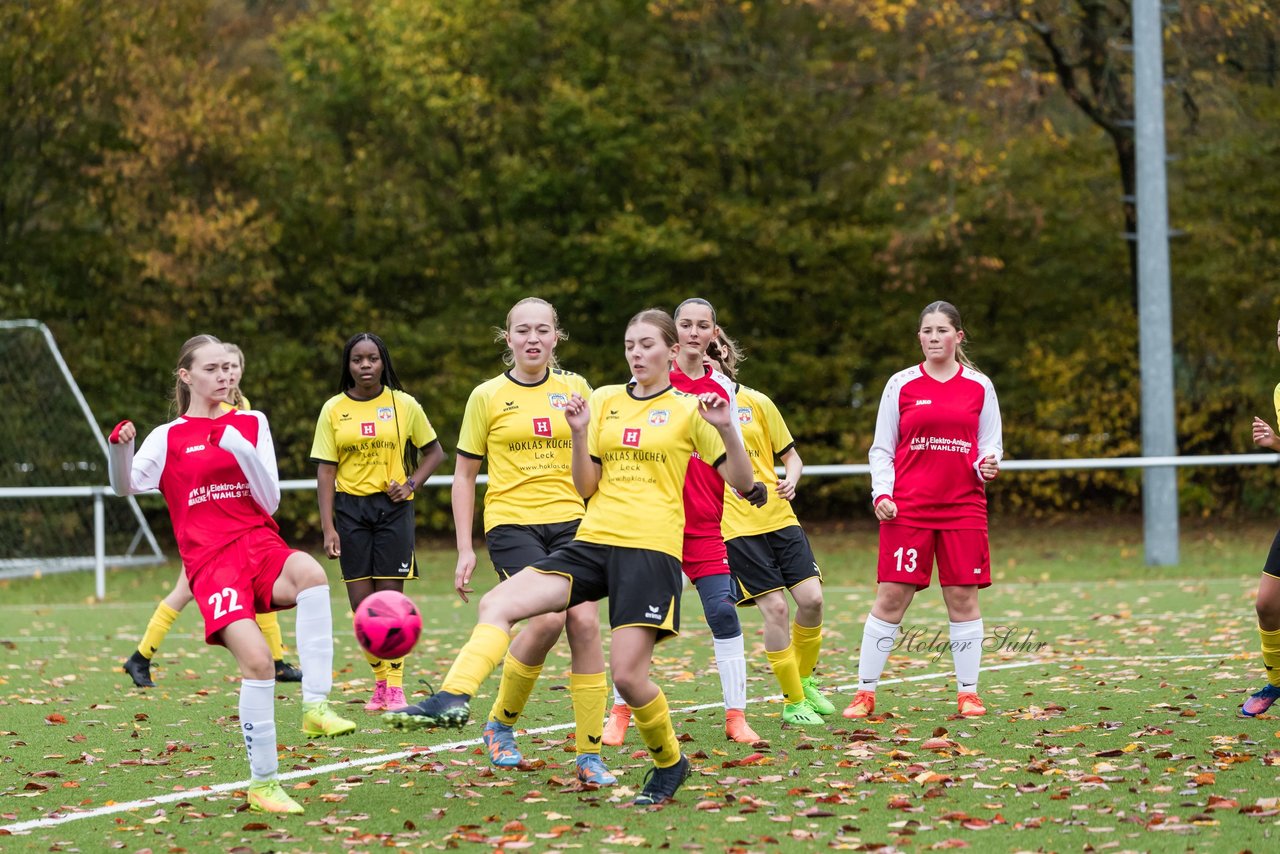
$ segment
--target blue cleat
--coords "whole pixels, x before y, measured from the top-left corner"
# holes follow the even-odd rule
[[[490,759],[491,764],[497,767],[510,768],[518,766],[523,759],[515,740],[513,727],[491,719],[486,725],[483,732],[483,742]]]
[[[579,754],[576,760],[576,774],[579,781],[585,784],[603,787],[615,785],[618,779],[608,770],[599,754]]]

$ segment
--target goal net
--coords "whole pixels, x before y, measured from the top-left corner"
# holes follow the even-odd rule
[[[47,327],[36,320],[0,320],[0,388],[5,390],[0,419],[0,578],[30,576],[42,572],[62,572],[95,567],[95,500],[89,487],[105,487],[108,482],[107,443]],[[102,501],[106,562],[111,565],[162,563],[165,559],[133,496],[123,499],[108,496]]]

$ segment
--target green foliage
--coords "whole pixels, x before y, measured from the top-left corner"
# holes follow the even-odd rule
[[[1124,21],[1124,3],[1092,19],[1083,4],[862,3],[542,2],[367,0],[265,4],[240,0],[123,0],[107,8],[74,0],[43,0],[0,8],[0,295],[7,313],[49,321],[104,423],[129,415],[147,428],[165,419],[173,356],[186,336],[210,330],[247,351],[246,391],[272,418],[284,477],[304,477],[316,411],[335,388],[341,343],[356,330],[378,331],[450,450],[469,389],[502,369],[491,333],[513,301],[534,293],[554,301],[570,336],[560,360],[598,384],[625,377],[619,332],[632,312],[697,294],[715,302],[726,329],[748,347],[742,378],[777,399],[809,463],[864,461],[885,377],[919,357],[913,325],[924,303],[947,297],[964,311],[974,357],[1000,390],[1010,457],[1137,454],[1137,351],[1115,139],[1070,95],[1037,26],[1049,27],[1057,44],[1077,44]],[[1183,452],[1246,451],[1248,415],[1267,414],[1276,355],[1270,349],[1276,244],[1265,224],[1275,220],[1275,80],[1264,69],[1277,22],[1244,2],[1182,15],[1168,32],[1188,110],[1173,124],[1172,220],[1190,236],[1174,247],[1178,405]],[[992,494],[1000,509],[1038,515],[1095,506],[1134,509],[1140,481],[1130,473],[1102,472],[1003,478]],[[1188,474],[1186,508],[1263,507],[1274,495],[1267,472]],[[811,482],[799,501],[806,519],[867,515],[865,482]],[[296,534],[314,530],[315,509],[288,501],[282,514]],[[448,530],[447,496],[432,493],[423,515],[430,530]],[[1089,66],[1090,97],[1106,94],[1122,66]]]

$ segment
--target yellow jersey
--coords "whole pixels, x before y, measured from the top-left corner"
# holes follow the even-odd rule
[[[596,390],[590,398],[589,453],[603,467],[597,491],[591,498],[575,539],[600,544],[661,551],[681,560],[685,522],[683,488],[690,460],[695,454],[714,467],[724,460],[726,450],[718,431],[698,413],[699,399],[669,387],[645,399],[634,396],[634,385],[610,385]]]
[[[313,462],[335,464],[337,468],[336,491],[358,496],[385,492],[391,479],[403,484],[411,473],[405,471],[405,452],[410,442],[417,448],[425,448],[438,438],[419,403],[405,392],[385,387],[380,395],[368,401],[355,400],[345,392],[336,395],[324,403],[318,418],[310,457]]]
[[[484,500],[484,523],[486,532],[501,524],[531,525],[561,523],[582,518],[585,504],[574,486],[571,473],[572,441],[564,411],[573,392],[589,399],[593,389],[579,374],[550,368],[542,380],[532,384],[521,383],[505,372],[475,387],[467,401],[456,453],[477,460],[488,459],[488,483]]]
[[[794,440],[773,401],[763,392],[740,385],[736,397],[738,422],[747,454],[751,461],[755,480],[763,482],[769,493],[767,503],[759,509],[738,496],[731,487],[726,486],[722,532],[724,540],[770,532],[799,524],[791,503],[778,497],[775,488],[779,480],[775,467],[775,458],[784,454],[794,446]]]

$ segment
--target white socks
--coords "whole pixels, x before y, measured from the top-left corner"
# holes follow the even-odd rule
[[[725,639],[713,638],[715,658],[720,675],[725,706],[726,710],[732,709],[745,710],[746,702],[746,672],[744,638],[741,633],[734,637]]]
[[[859,681],[858,690],[875,692],[889,656],[897,640],[897,633],[901,624],[890,624],[869,614],[864,625],[862,643],[859,658]]]
[[[278,766],[276,729],[274,717],[274,679],[262,680],[242,679],[239,702],[239,717],[249,761],[252,781],[266,781],[276,777]]]
[[[302,702],[314,702],[326,700],[332,688],[333,632],[329,589],[326,584],[301,590],[296,597],[296,630],[299,661],[302,672]]]
[[[950,622],[950,636],[958,693],[976,693],[980,668],[984,630],[983,620],[981,618],[971,621],[958,623]]]

